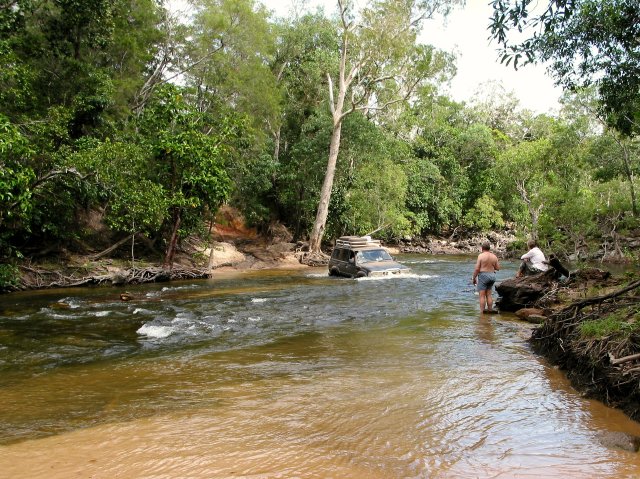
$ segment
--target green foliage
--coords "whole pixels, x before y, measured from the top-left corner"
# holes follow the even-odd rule
[[[14,238],[15,234],[29,224],[34,206],[31,187],[35,180],[35,174],[32,168],[28,166],[28,160],[32,157],[33,153],[27,139],[4,116],[0,114],[0,257],[7,259],[17,254]]]
[[[627,135],[640,131],[640,57],[637,53],[637,42],[640,20],[640,4],[635,0],[552,0],[540,14],[533,14],[529,0],[492,0],[494,13],[490,27],[492,36],[503,46],[501,61],[507,64],[513,62],[514,66],[536,61],[550,63],[550,69],[559,83],[569,90],[594,84],[597,85],[602,109],[608,116],[609,124]],[[518,42],[509,39],[510,30],[525,31],[525,39]]]
[[[19,269],[15,265],[9,264],[0,264],[0,292],[9,290],[13,287],[17,286],[19,279]]]
[[[74,155],[72,162],[85,171],[93,171],[95,175],[95,195],[100,196],[106,208],[105,221],[115,231],[131,233],[141,231],[149,234],[158,232],[167,215],[169,204],[167,196],[163,186],[155,182],[148,176],[149,152],[139,145],[127,143],[114,143],[107,141],[87,148]]]
[[[27,217],[32,207],[30,186],[36,178],[32,169],[24,165],[33,153],[27,139],[4,116],[0,115],[0,228],[8,223],[18,222]]]
[[[265,153],[250,156],[243,161],[234,163],[229,169],[234,179],[234,185],[231,202],[243,212],[245,220],[249,225],[261,227],[268,224],[272,217],[277,201],[274,190],[274,180],[278,176],[280,164],[274,160],[271,154]]]
[[[307,236],[314,223],[334,124],[329,101],[328,77],[333,78],[333,108],[337,108],[342,39],[348,40],[345,70],[366,59],[344,92],[341,142],[326,227],[328,235],[375,233],[388,239],[407,234],[437,234],[461,226],[481,232],[502,228],[506,219],[524,237],[535,232],[556,251],[607,250],[632,258],[620,236],[633,234],[640,226],[636,206],[640,165],[640,146],[633,134],[638,121],[636,58],[625,49],[637,5],[621,0],[582,0],[570,4],[567,18],[558,18],[555,0],[538,21],[555,20],[531,43],[523,45],[538,59],[550,58],[559,78],[580,86],[595,80],[602,108],[598,111],[592,90],[578,91],[565,98],[565,108],[559,118],[522,111],[515,97],[494,84],[468,106],[439,95],[439,86],[456,72],[451,54],[416,43],[420,21],[458,2],[367,2],[358,13],[359,30],[345,29],[322,13],[274,21],[256,0],[197,0],[193,23],[173,25],[155,0],[44,0],[15,0],[0,11],[0,256],[5,264],[20,256],[86,240],[80,219],[90,211],[101,211],[111,236],[142,232],[158,244],[167,244],[175,227],[179,237],[200,232],[204,221],[224,202],[232,202],[251,224],[263,227],[274,220],[284,223],[298,239]],[[507,14],[502,23],[523,20],[530,3],[518,0],[494,3]],[[579,35],[584,36],[577,64],[569,62],[563,68],[585,65],[593,70],[559,71],[559,64]],[[604,128],[593,112],[609,114],[608,121],[628,135]],[[608,53],[631,69],[624,72],[603,58]],[[0,281],[11,282],[12,270],[8,266]],[[424,15],[411,27],[406,21],[415,14]],[[356,20],[355,11],[348,7],[345,20]],[[595,19],[602,20],[601,29],[589,29]],[[582,46],[595,46],[588,60]]]
[[[462,221],[463,225],[472,230],[476,230],[480,232],[486,232],[500,230],[504,225],[504,221],[501,213],[497,208],[495,200],[485,195],[478,199],[472,208],[467,211]]]
[[[294,229],[294,234],[298,237],[302,236],[310,227],[314,221],[318,198],[327,160],[327,146],[330,140],[331,130],[331,118],[325,110],[319,109],[312,113],[302,126],[299,138],[280,159],[281,163],[277,180],[277,198],[283,212],[283,216]]]
[[[549,241],[559,244],[570,244],[574,247],[574,251],[578,251],[585,243],[586,239],[592,236],[597,230],[597,224],[594,220],[593,216],[598,204],[598,198],[591,189],[577,183],[569,190],[562,188],[545,188],[545,209],[540,218],[540,235]],[[571,201],[567,201],[567,197],[571,197]]]
[[[269,64],[276,46],[273,27],[268,21],[268,11],[254,0],[195,0],[196,11],[181,62],[189,72],[187,79],[188,85],[193,85],[201,92],[210,91],[215,92],[215,96],[224,103],[233,104],[235,111],[245,116],[248,120],[248,126],[255,129],[254,134],[262,133],[266,128],[273,128],[278,122],[280,94],[276,86],[276,78],[270,71]],[[202,109],[206,109],[211,99],[204,93],[200,101]]]
[[[229,197],[231,186],[227,165],[234,156],[234,147],[238,144],[237,140],[243,129],[242,119],[230,113],[220,119],[199,111],[187,101],[186,90],[170,85],[165,85],[158,89],[141,116],[138,123],[143,145],[148,148],[149,154],[147,177],[163,195],[168,210],[164,216],[168,231],[180,224],[179,235],[183,237],[198,230],[205,212],[214,211]],[[215,129],[210,126],[216,124]]]
[[[167,61],[166,50],[174,48],[172,34],[178,37],[182,29],[175,26],[169,27],[165,24],[166,14],[155,0],[114,1],[113,34],[109,48],[104,53],[104,64],[109,66],[109,72],[112,86],[112,96],[106,112],[107,121],[122,121],[128,118],[132,109],[138,106],[139,96],[151,69],[159,67],[162,61]]]
[[[509,220],[522,221],[523,216],[515,216],[522,211],[527,211],[528,215],[526,226],[531,230],[533,235],[537,235],[537,225],[540,213],[544,206],[544,198],[541,192],[553,178],[552,172],[549,168],[550,152],[550,143],[548,139],[541,139],[533,141],[525,141],[505,150],[498,158],[495,168],[497,194],[503,211],[510,211]],[[518,205],[512,210],[507,210],[508,206],[514,202]]]
[[[586,339],[604,339],[610,337],[626,336],[630,334],[640,331],[640,311],[635,307],[626,307],[619,310],[614,313],[598,319],[585,321],[580,324],[579,329],[581,336]]]
[[[473,207],[480,198],[492,193],[495,187],[495,179],[492,175],[492,169],[499,151],[493,132],[487,125],[477,124],[460,131],[453,144],[456,158],[461,165],[468,180],[468,187],[465,200],[465,208]]]
[[[395,164],[388,158],[382,158],[377,161],[368,161],[361,165],[354,174],[351,187],[345,195],[343,211],[332,223],[332,227],[337,230],[336,222],[340,222],[340,231],[351,234],[363,235],[378,231],[377,236],[385,238],[397,237],[409,231],[409,223],[406,217],[404,208],[406,185],[406,177],[400,165]]]
[[[445,226],[454,223],[461,214],[462,209],[459,200],[456,196],[456,191],[450,187],[447,181],[441,174],[437,166],[427,159],[415,159],[407,164],[407,173],[408,179],[406,205],[413,223],[413,230],[417,233],[421,234],[438,231]]]
[[[407,181],[404,165],[410,157],[410,152],[406,145],[385,134],[383,130],[372,123],[364,115],[354,114],[345,119],[343,127],[343,139],[341,149],[341,164],[337,174],[337,183],[343,185],[344,192],[340,201],[333,196],[328,225],[329,232],[335,231],[341,234],[367,234],[379,229],[378,235],[384,237],[399,236],[408,231],[409,223],[405,215],[405,200]],[[334,202],[342,202],[340,213],[334,209]]]
[[[522,253],[521,252],[528,250],[527,246],[527,242],[528,238],[521,237],[517,237],[514,241],[510,242],[507,246],[507,251],[513,254],[514,252],[519,258]]]

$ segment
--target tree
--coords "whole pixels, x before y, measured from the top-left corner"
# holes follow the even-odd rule
[[[634,217],[638,217],[638,212],[636,188],[637,177],[640,172],[640,143],[621,135],[614,130],[606,129],[603,134],[590,144],[590,155],[595,178],[601,181],[607,181],[622,175],[625,178],[630,199],[631,210]]]
[[[122,121],[130,116],[131,111],[141,107],[143,102],[141,95],[147,92],[162,73],[163,66],[170,61],[175,62],[174,53],[171,48],[173,44],[171,21],[167,13],[156,0],[122,0],[115,3],[113,39],[105,54],[104,64],[108,66],[113,84],[113,96],[108,109],[109,116],[117,121]]]
[[[532,62],[550,62],[549,67],[557,83],[570,90],[597,84],[602,109],[608,119],[608,123],[627,135],[640,131],[640,3],[636,0],[550,0],[542,12],[536,12],[530,0],[491,0],[494,11],[490,26],[491,35],[501,46],[501,61],[507,64],[511,63],[515,66]],[[528,37],[518,43],[510,39],[511,30],[528,32]]]
[[[269,124],[273,124],[279,113],[279,92],[269,65],[274,54],[275,42],[273,27],[268,21],[268,11],[254,0],[191,0],[197,9],[193,21],[190,38],[185,49],[184,68],[187,82],[196,92],[197,107],[201,111],[212,111],[222,104],[233,108],[237,113],[245,115],[258,133],[267,132]]]
[[[343,127],[344,134],[341,147],[341,162],[337,169],[330,211],[330,218],[327,222],[327,231],[337,236],[345,235],[370,234],[375,231],[380,236],[388,238],[398,237],[409,232],[410,224],[406,214],[406,200],[407,184],[406,165],[412,158],[409,145],[395,138],[379,126],[368,120],[363,114],[356,113],[346,118]]]
[[[131,235],[141,232],[150,235],[156,235],[165,220],[170,206],[169,202],[170,196],[163,185],[150,175],[149,163],[151,150],[138,142],[118,142],[107,141],[91,145],[69,157],[73,165],[96,174],[91,183],[98,189],[97,196],[103,199],[102,204],[106,211],[106,222],[114,232],[125,232]]]
[[[547,138],[534,141],[520,143],[508,149],[499,156],[495,171],[500,177],[498,184],[505,186],[509,185],[510,189],[514,188],[526,208],[529,215],[529,224],[532,238],[536,239],[538,235],[538,224],[544,205],[543,191],[549,176],[551,173],[547,167],[550,153],[550,143]]]
[[[463,218],[463,225],[472,230],[476,230],[482,232],[486,232],[503,227],[504,223],[501,212],[497,208],[495,200],[487,195],[483,195],[473,205],[465,214]]]
[[[24,156],[32,156],[28,142],[20,133],[16,127],[10,124],[6,117],[0,114],[0,258],[8,259],[13,253],[10,240],[10,236],[16,229],[23,228],[29,221],[30,214],[33,208],[32,192],[30,186],[35,182],[35,174],[31,168],[25,165]]]
[[[462,216],[465,204],[470,188],[470,180],[459,156],[465,142],[460,140],[462,133],[473,124],[469,121],[469,110],[460,105],[445,98],[439,97],[434,99],[429,96],[420,95],[412,111],[416,121],[411,125],[419,134],[412,142],[415,158],[407,166],[408,185],[407,206],[412,218],[416,232],[421,234],[432,233],[440,233],[451,226],[455,226]]]
[[[237,164],[234,169],[235,188],[232,202],[243,210],[247,220],[260,228],[266,228],[271,221],[282,221],[290,227],[296,239],[305,237],[314,219],[309,220],[310,212],[315,211],[320,182],[316,179],[322,171],[328,137],[324,138],[330,119],[326,105],[325,73],[337,71],[337,46],[333,22],[319,13],[277,23],[275,27],[277,35],[276,50],[270,66],[280,94],[279,117],[269,117],[265,123],[271,138],[260,154],[251,155],[246,162]],[[318,131],[322,130],[322,141],[318,137]]]
[[[168,210],[165,216],[169,231],[164,263],[165,267],[171,267],[178,239],[182,235],[188,234],[201,219],[205,211],[217,209],[228,197],[231,183],[226,166],[232,157],[232,145],[241,128],[239,118],[230,112],[226,117],[216,118],[201,112],[187,102],[183,91],[176,86],[165,85],[157,89],[139,121],[139,129],[143,141],[152,152],[148,175],[153,182],[161,185],[165,193]]]
[[[459,198],[451,183],[442,175],[438,167],[429,158],[417,158],[407,164],[406,173],[408,181],[406,199],[407,214],[412,222],[414,232],[420,234],[431,232],[439,232],[443,228],[459,218],[462,212]]]
[[[599,135],[594,135],[594,139],[589,146],[591,150],[592,165],[595,169],[595,177],[601,181],[610,179],[618,175],[623,175],[627,181],[631,202],[631,208],[634,218],[639,216],[637,203],[635,183],[637,175],[640,171],[639,164],[640,157],[638,136],[630,137],[621,133],[608,125],[606,119],[602,117],[601,112],[594,106],[593,89],[586,89],[571,95],[566,95],[564,99],[565,109],[573,112],[573,118],[583,123],[583,127],[594,131],[603,132]]]
[[[456,1],[443,0],[421,1],[375,0],[361,10],[359,23],[355,19],[353,0],[338,0],[338,28],[340,39],[340,65],[336,80],[328,75],[330,106],[332,117],[332,130],[327,167],[321,191],[316,217],[309,241],[309,250],[312,255],[320,254],[321,242],[325,228],[340,145],[342,125],[345,117],[357,111],[373,114],[391,105],[408,99],[418,86],[443,71],[444,63],[438,61],[433,48],[416,44],[415,40],[423,21],[439,12],[446,13]]]

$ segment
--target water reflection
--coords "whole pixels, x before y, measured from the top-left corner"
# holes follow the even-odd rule
[[[485,315],[480,315],[480,316],[476,324],[476,329],[478,338],[483,342],[490,344],[493,344],[495,341],[495,333],[493,325],[491,320]]]
[[[640,434],[638,425],[596,402],[584,400],[571,389],[563,375],[532,354],[523,338],[522,325],[510,315],[478,315],[476,296],[466,291],[472,258],[410,258],[415,275],[383,281],[360,281],[327,277],[325,270],[239,273],[216,277],[212,281],[132,288],[133,301],[119,302],[117,291],[104,289],[64,291],[1,298],[0,339],[0,442],[0,476],[13,478],[124,477],[347,477],[352,478],[426,477],[637,477],[640,473],[636,455],[604,447],[593,433],[607,428]]]

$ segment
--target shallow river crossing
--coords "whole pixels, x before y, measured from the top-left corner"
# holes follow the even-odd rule
[[[467,257],[431,257],[411,255],[397,258],[414,270],[408,277],[378,280],[330,278],[325,269],[279,270],[219,273],[211,280],[131,287],[132,301],[120,302],[118,288],[52,290],[0,296],[0,478],[421,478],[640,478],[640,455],[603,446],[597,439],[602,432],[619,431],[640,435],[640,426],[619,412],[579,396],[558,371],[530,351],[527,326],[510,314],[480,316],[470,280],[475,259]],[[506,264],[497,281],[514,275],[515,264]]]

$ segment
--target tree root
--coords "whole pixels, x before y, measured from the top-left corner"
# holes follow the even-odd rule
[[[621,408],[634,420],[640,420],[640,336],[638,332],[611,334],[605,337],[591,338],[584,337],[581,333],[581,325],[586,321],[598,320],[613,315],[624,316],[629,308],[633,310],[640,307],[640,281],[636,281],[616,291],[602,296],[578,300],[552,314],[542,325],[534,330],[530,340],[533,348],[567,371],[567,375],[575,387],[589,396],[602,401],[611,406]]]
[[[129,284],[138,284],[164,282],[189,279],[205,279],[211,276],[211,271],[192,268],[173,268],[169,270],[156,267],[144,268],[135,268],[124,270],[120,270],[107,274],[81,277],[75,274],[64,274],[58,271],[51,271],[21,266],[23,270],[29,273],[23,276],[20,283],[16,285],[15,290],[30,290],[52,288],[91,286],[111,286]]]
[[[300,258],[300,263],[310,266],[315,267],[327,266],[330,258],[330,256],[325,254],[321,252],[316,253],[312,252],[303,252]]]

